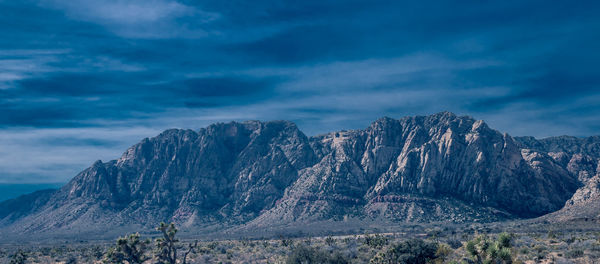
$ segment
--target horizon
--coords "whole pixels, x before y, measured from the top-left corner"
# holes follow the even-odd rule
[[[95,161],[117,159],[127,148],[145,137],[152,137],[169,128],[199,129],[216,122],[252,120],[292,120],[307,136],[347,129],[362,129],[381,116],[397,118],[447,111],[485,121],[491,128],[517,136],[551,137],[564,135],[586,137],[600,134],[600,70],[596,65],[600,58],[595,44],[600,40],[600,19],[595,11],[600,6],[598,2],[552,3],[545,1],[505,1],[501,3],[400,3],[392,1],[307,1],[286,5],[266,1],[221,3],[217,1],[194,2],[169,0],[91,1],[26,0],[22,1],[0,1],[0,32],[5,36],[0,42],[0,150],[0,182],[22,184],[66,182]]]

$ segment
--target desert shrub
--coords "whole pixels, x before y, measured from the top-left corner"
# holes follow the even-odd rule
[[[135,233],[128,236],[119,238],[115,246],[111,247],[107,252],[103,260],[104,263],[122,263],[126,261],[131,264],[142,263],[150,258],[146,254],[150,242],[149,240],[141,241],[139,233]]]
[[[310,246],[312,244],[312,240],[309,236],[309,238],[305,239],[303,242],[308,246]]]
[[[522,248],[519,250],[519,254],[520,253],[525,255],[529,253],[529,249],[527,248]]]
[[[247,238],[241,238],[239,241],[240,244],[245,247],[250,245],[251,243],[249,239]]]
[[[287,247],[293,244],[293,240],[286,238],[281,238],[281,240],[280,241],[282,246]]]
[[[335,239],[333,237],[329,236],[325,239],[325,243],[330,246],[334,245],[335,243]]]
[[[562,233],[554,230],[549,230],[551,231],[548,231],[547,237],[550,239],[556,239],[560,236],[562,236]]]
[[[297,245],[299,246],[294,247],[286,260],[286,264],[315,264],[319,263],[326,264],[343,264],[350,263],[348,259],[338,252],[332,254],[319,250],[315,248],[302,245]]]
[[[27,258],[27,254],[22,250],[20,249],[12,255],[10,259],[10,264],[22,264],[26,263]]]
[[[69,256],[65,262],[65,264],[76,264],[77,262],[77,258],[74,256],[70,256],[70,258]]]
[[[364,244],[369,246],[369,247],[377,249],[381,249],[383,247],[388,244],[388,238],[380,234],[370,235],[366,234],[364,238]]]
[[[600,244],[596,243],[592,244],[590,247],[590,251],[596,252],[600,252]]]
[[[370,261],[370,263],[377,264],[390,263],[413,264],[423,264],[428,263],[437,258],[436,252],[438,248],[438,244],[433,242],[429,242],[419,239],[412,239],[397,244],[387,249],[376,254]]]
[[[51,251],[51,248],[49,247],[41,247],[39,251],[42,256],[49,256]]]
[[[576,241],[576,237],[572,236],[564,240],[567,244],[571,244]]]
[[[582,257],[584,256],[584,251],[580,249],[572,249],[574,250],[570,250],[565,253],[565,257],[572,259]]]
[[[462,246],[462,242],[460,240],[456,239],[450,239],[445,242],[453,249],[457,249],[461,247]]]
[[[92,257],[96,260],[101,259],[104,253],[103,254],[103,249],[99,246],[95,246],[90,249],[91,252],[90,253]]]
[[[436,263],[444,263],[447,258],[453,253],[453,250],[449,245],[445,244],[438,244],[438,246],[436,252]]]
[[[544,259],[547,253],[547,248],[544,246],[540,245],[536,245],[533,249],[533,250],[535,254],[535,258],[538,260]]]
[[[207,247],[208,249],[213,250],[218,246],[219,246],[219,243],[217,242],[212,242],[208,244]]]
[[[600,245],[597,244],[593,244],[589,249],[590,250],[589,254],[591,258],[596,259],[600,259]]]
[[[442,234],[442,230],[438,228],[433,228],[435,229],[430,230],[427,232],[427,236],[432,239],[437,241],[437,240]]]
[[[466,249],[467,253],[475,259],[479,263],[512,263],[513,261],[510,249],[511,245],[512,236],[506,233],[502,233],[498,235],[497,241],[490,240],[487,236],[481,235],[472,240],[468,241],[466,245]]]
[[[511,246],[512,235],[509,234],[505,232],[498,234],[497,242],[501,248],[510,248]]]
[[[268,248],[270,245],[269,241],[266,240],[262,242],[263,249],[264,248]]]

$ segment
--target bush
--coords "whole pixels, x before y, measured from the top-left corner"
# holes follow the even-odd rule
[[[391,263],[418,264],[426,264],[437,258],[437,254],[438,244],[433,242],[430,243],[420,239],[410,239],[412,240],[405,241],[395,245],[383,252],[379,252],[376,256],[371,259],[370,263],[376,264]]]
[[[575,249],[573,250],[568,251],[565,253],[565,257],[572,259],[582,257],[584,256],[584,251],[580,249]]]
[[[571,244],[575,242],[576,238],[573,236],[572,236],[569,238],[564,240],[566,243],[570,245]]]
[[[462,242],[460,240],[456,239],[449,239],[449,240],[445,242],[453,249],[457,249],[461,247],[462,246]]]
[[[74,256],[70,256],[65,262],[65,264],[76,264],[77,262],[77,258]]]
[[[501,248],[510,248],[511,246],[512,235],[509,234],[505,232],[498,234],[497,242]]]
[[[533,248],[533,252],[534,250],[536,260],[540,260],[544,259],[547,254],[547,248],[544,246],[540,245],[537,245]]]
[[[351,263],[343,255],[338,252],[332,254],[319,250],[315,248],[309,247],[302,245],[297,245],[292,251],[286,260],[286,264],[315,264],[319,263],[328,264],[344,264]]]
[[[150,241],[148,240],[144,241],[140,241],[140,237],[139,233],[135,233],[128,236],[119,238],[115,246],[110,248],[107,252],[103,260],[104,263],[122,263],[126,261],[131,264],[142,263],[150,258],[146,254]]]
[[[478,263],[512,263],[513,261],[510,249],[511,247],[512,235],[505,233],[500,233],[496,241],[491,241],[487,236],[483,235],[479,236],[474,239],[467,242],[466,246],[466,250],[468,254],[475,258]]]
[[[549,230],[551,231],[548,231],[547,237],[550,239],[556,239],[561,236],[562,236],[562,233],[554,230]]]
[[[178,250],[185,247],[180,245],[179,241],[175,236],[178,231],[174,223],[167,224],[163,222],[155,229],[163,235],[155,240],[156,245],[154,259],[156,264],[174,264],[178,263],[187,264],[187,256],[195,255],[198,245],[198,241],[188,244],[187,248],[183,253],[182,262],[178,261]],[[141,264],[152,258],[145,253],[150,248],[151,242],[150,238],[141,242],[139,232],[125,237],[120,237],[117,241],[116,245],[110,248],[104,256],[103,263],[118,263]],[[95,256],[100,252],[100,249],[94,249],[92,255]],[[210,243],[209,247],[216,247],[217,244]]]
[[[27,255],[23,250],[19,249],[16,253],[12,255],[10,260],[10,264],[22,264],[26,263],[27,257]]]
[[[371,235],[366,234],[364,238],[364,244],[365,244],[371,247],[371,248],[380,249],[384,246],[388,244],[388,238],[384,236],[379,234]]]
[[[285,238],[281,238],[281,244],[283,247],[287,247],[292,245],[293,244],[293,240]]]
[[[335,243],[335,239],[333,237],[329,236],[325,239],[325,243],[330,246],[334,245]]]
[[[453,250],[449,245],[445,244],[438,244],[438,246],[436,252],[436,256],[437,258],[436,263],[444,263],[444,262],[453,252]]]

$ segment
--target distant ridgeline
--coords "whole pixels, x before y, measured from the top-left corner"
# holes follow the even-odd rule
[[[221,228],[259,228],[329,220],[344,221],[351,219],[399,222],[482,222],[508,219],[539,217],[553,212],[565,220],[574,217],[598,218],[598,210],[594,209],[583,215],[573,212],[582,212],[581,208],[600,203],[599,181],[600,137],[577,138],[564,136],[541,139],[530,137],[514,137],[490,128],[483,121],[446,112],[426,116],[405,117],[400,119],[380,118],[364,130],[343,131],[308,137],[289,121],[217,123],[197,131],[177,129],[168,130],[153,138],[147,138],[127,150],[119,159],[106,162],[97,161],[57,191],[38,192],[0,203],[0,235],[53,232],[62,234],[87,233],[107,233],[106,226],[151,228],[163,221],[173,221],[188,230],[210,226]]]
[[[20,184],[4,183],[0,183],[0,201],[2,201],[18,197],[18,196],[31,193],[35,191],[47,189],[57,189],[66,184],[64,183],[51,183],[29,184]]]

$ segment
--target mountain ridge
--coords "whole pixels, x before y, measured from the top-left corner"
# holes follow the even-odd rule
[[[599,172],[600,137],[536,139],[529,137],[514,137],[490,128],[484,121],[441,111],[434,115],[397,118],[381,117],[365,129],[334,132],[308,137],[290,121],[254,121],[217,123],[195,131],[187,129],[169,129],[152,138],[146,138],[126,150],[119,159],[106,162],[98,161],[80,173],[59,190],[27,199],[36,201],[29,210],[10,211],[6,202],[0,203],[0,233],[55,232],[64,233],[99,232],[108,225],[124,226],[133,225],[148,228],[161,221],[174,221],[188,228],[198,228],[212,224],[257,227],[351,217],[406,222],[448,221],[452,222],[495,221],[507,219],[537,217],[552,213],[560,213],[560,209]],[[25,198],[9,200],[14,205]],[[579,205],[581,199],[572,202]]]

